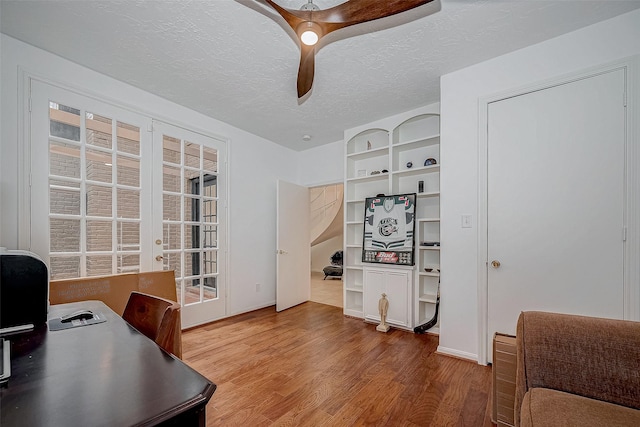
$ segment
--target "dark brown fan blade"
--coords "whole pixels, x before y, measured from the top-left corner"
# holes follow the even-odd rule
[[[387,0],[383,1],[377,0],[351,0],[346,2],[325,10],[314,11],[312,17],[313,21],[318,23],[324,30],[324,35],[341,28],[366,22],[390,16],[404,12],[431,2],[432,0]]]
[[[264,0],[275,10],[280,14],[294,31],[295,32],[298,25],[303,22],[311,20],[310,12],[308,11],[293,10],[281,7],[276,3],[272,0]]]
[[[314,78],[315,60],[315,46],[308,46],[301,42],[301,55],[298,75],[297,86],[298,98],[302,98],[307,92],[309,92],[312,86]]]

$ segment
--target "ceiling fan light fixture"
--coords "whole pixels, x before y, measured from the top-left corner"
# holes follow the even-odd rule
[[[308,46],[312,46],[317,43],[322,33],[322,31],[319,25],[313,22],[309,21],[305,21],[298,26],[298,32],[301,42]]]

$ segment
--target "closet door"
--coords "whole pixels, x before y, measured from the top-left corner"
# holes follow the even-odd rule
[[[488,112],[488,212],[488,267],[488,328],[487,339],[488,359],[491,360],[491,340],[495,331],[514,335],[519,312],[525,310],[552,311],[615,318],[623,318],[623,297],[625,133],[625,75],[622,69],[606,73],[491,103]]]

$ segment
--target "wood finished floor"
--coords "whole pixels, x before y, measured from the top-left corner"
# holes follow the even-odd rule
[[[311,294],[310,301],[339,307],[343,307],[343,281],[339,278],[334,278],[328,277],[325,281],[323,273],[315,272],[311,272],[310,287]]]
[[[340,308],[312,302],[308,302],[277,314],[274,307],[259,310],[192,329],[183,333],[183,357],[186,362],[219,386],[207,407],[207,426],[355,426],[364,425],[387,426],[454,426],[491,427],[490,408],[491,369],[471,362],[435,354],[439,337],[432,335],[418,335],[394,329],[386,334],[375,331],[375,325],[365,324],[361,320],[344,317]]]

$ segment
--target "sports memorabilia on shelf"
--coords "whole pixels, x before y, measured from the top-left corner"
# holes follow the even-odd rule
[[[366,198],[365,205],[362,262],[404,265],[414,265],[413,253],[414,249],[415,207],[416,193]]]

